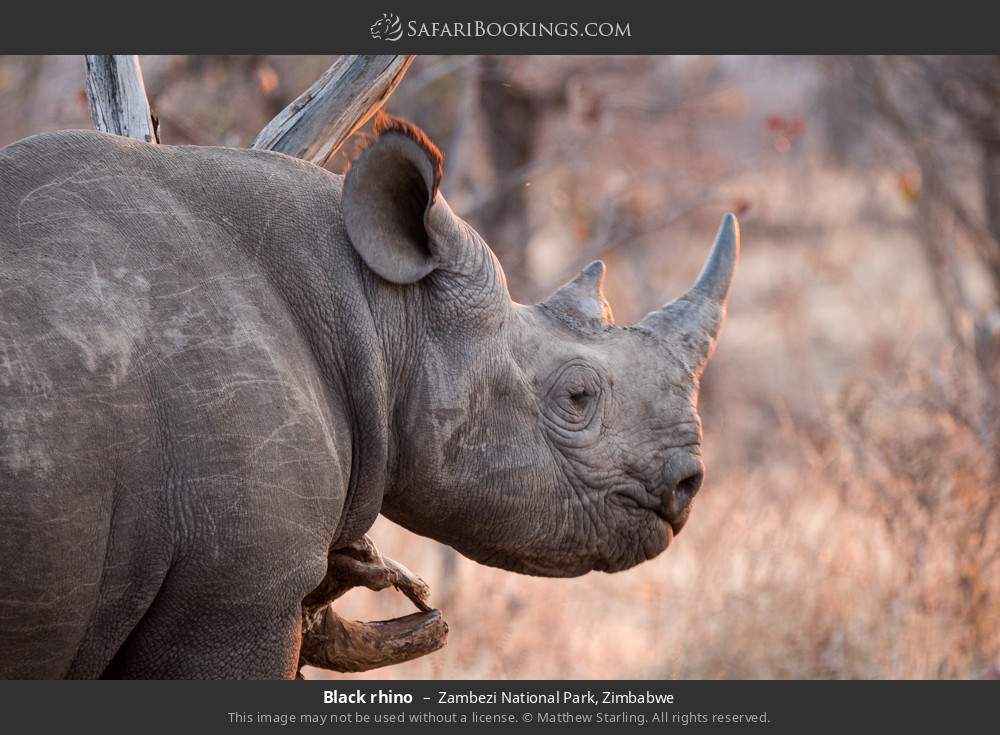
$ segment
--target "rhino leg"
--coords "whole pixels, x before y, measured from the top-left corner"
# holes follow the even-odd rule
[[[440,612],[427,604],[430,592],[429,585],[403,565],[382,556],[371,540],[366,536],[345,547],[329,552],[327,573],[323,581],[303,602],[302,635],[299,666],[309,665],[341,672],[358,672],[411,660],[440,649],[446,643],[448,627]],[[329,603],[356,586],[379,591],[392,586],[407,596],[421,611],[403,617],[385,621],[367,622],[345,620],[335,613]]]

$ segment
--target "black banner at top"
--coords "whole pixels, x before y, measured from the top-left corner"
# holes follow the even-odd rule
[[[816,53],[877,52],[909,53],[992,52],[1000,47],[989,4],[871,3],[856,8],[842,3],[710,2],[706,3],[621,0],[597,2],[472,2],[456,0],[379,0],[363,3],[315,2],[304,3],[206,3],[194,8],[178,4],[116,7],[108,3],[49,6],[45,3],[24,4],[0,26],[0,51],[10,53],[429,53],[441,54],[518,53],[592,54],[729,53]]]

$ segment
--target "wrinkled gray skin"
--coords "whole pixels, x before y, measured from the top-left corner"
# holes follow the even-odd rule
[[[683,524],[702,476],[696,382],[721,325],[738,245],[734,219],[728,218],[702,278],[689,294],[630,328],[615,327],[599,289],[604,265],[595,264],[543,305],[523,306],[510,301],[500,266],[478,235],[438,195],[433,151],[417,132],[400,125],[383,133],[343,178],[283,155],[244,150],[158,146],[92,132],[62,132],[29,138],[0,151],[0,675],[7,677],[290,677],[296,672],[301,599],[323,579],[328,549],[362,536],[380,511],[413,531],[443,541],[475,560],[524,573],[561,576],[623,569],[660,554]]]

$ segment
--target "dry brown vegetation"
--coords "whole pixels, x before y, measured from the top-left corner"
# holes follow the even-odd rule
[[[972,332],[998,303],[982,247],[926,182],[941,180],[976,221],[990,221],[976,144],[949,110],[921,102],[917,148],[886,117],[866,83],[835,59],[424,57],[416,61],[388,109],[423,126],[446,153],[444,193],[496,246],[519,299],[536,298],[594,256],[609,262],[608,296],[620,322],[628,322],[682,290],[695,274],[723,210],[742,212],[744,247],[728,322],[701,396],[708,478],[690,523],[666,554],[629,572],[567,580],[536,579],[485,568],[380,519],[371,533],[383,552],[422,574],[452,627],[448,647],[430,656],[365,677],[727,677],[996,677],[1000,661],[1000,449],[997,444],[997,390]],[[164,141],[246,145],[271,115],[322,71],[326,59],[177,58],[142,59]],[[43,129],[87,125],[79,58],[0,58],[0,144]],[[358,590],[337,602],[341,615],[373,620],[407,613],[410,605],[401,595]],[[913,86],[932,72],[918,65],[885,71]],[[959,309],[941,288],[954,281],[961,283]],[[948,86],[959,73],[939,69]]]

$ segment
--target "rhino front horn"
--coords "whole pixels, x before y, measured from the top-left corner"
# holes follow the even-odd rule
[[[712,353],[724,320],[733,277],[740,250],[739,223],[732,213],[724,215],[712,250],[696,282],[683,296],[644,317],[640,325],[670,343],[694,375],[700,374]]]

